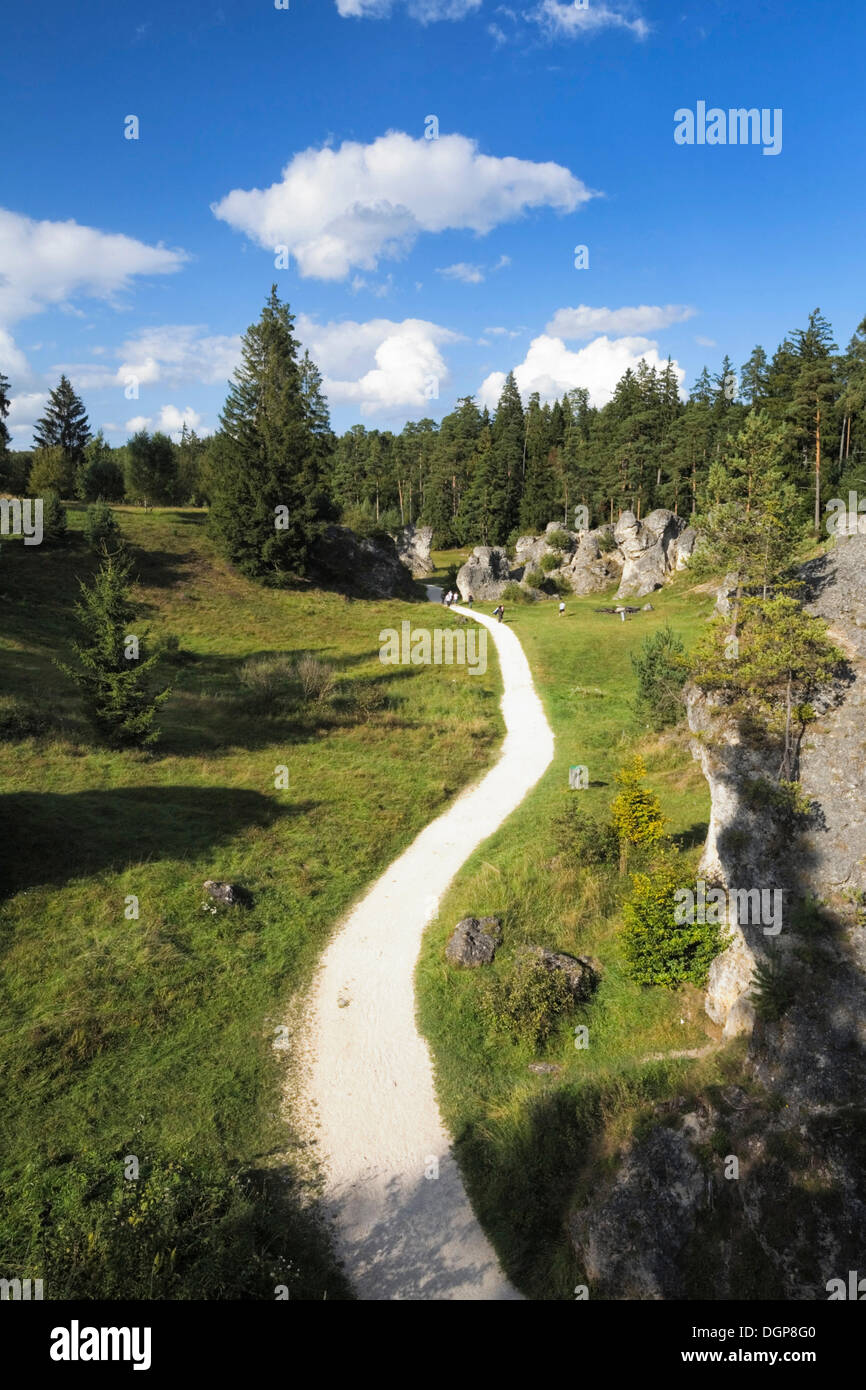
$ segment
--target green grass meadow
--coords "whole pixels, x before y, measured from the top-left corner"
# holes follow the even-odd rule
[[[626,976],[620,942],[621,902],[632,881],[615,870],[585,869],[558,854],[552,826],[567,799],[581,797],[588,809],[603,817],[616,791],[613,775],[633,751],[641,751],[648,769],[647,784],[657,792],[687,866],[696,865],[709,819],[709,792],[682,729],[656,736],[640,725],[632,709],[636,682],[629,657],[647,635],[668,622],[690,648],[712,611],[712,597],[691,587],[684,575],[652,597],[653,609],[626,620],[593,611],[611,600],[597,596],[569,598],[562,617],[556,601],[506,606],[506,619],[521,639],[556,739],[555,759],[542,780],[505,824],[463,867],[427,934],[417,976],[420,1024],[433,1049],[439,1098],[474,1205],[510,1276],[529,1297],[566,1299],[584,1279],[568,1240],[568,1214],[589,1187],[610,1171],[619,1148],[657,1102],[718,1079],[735,1062],[735,1048],[699,1060],[653,1059],[654,1054],[705,1047],[715,1040],[700,991],[690,985],[674,991],[639,986]],[[523,942],[594,958],[600,968],[600,985],[591,1000],[563,1022],[543,1051],[490,1028],[479,1006],[484,970],[504,971]],[[443,948],[456,922],[466,915],[502,917],[505,937],[493,967],[458,971],[446,963]],[[569,790],[569,766],[587,766],[588,789]],[[527,1071],[531,1061],[549,1062],[559,1070],[540,1075]],[[589,1046],[577,1049],[574,1028],[587,1026]]]
[[[466,668],[384,666],[378,659],[380,630],[405,620],[431,627],[454,621],[422,603],[352,601],[332,592],[263,590],[239,576],[216,556],[199,511],[115,509],[134,561],[143,632],[179,640],[164,673],[174,689],[160,716],[163,737],[153,751],[119,751],[99,743],[84,719],[76,690],[53,663],[69,659],[79,582],[96,564],[83,543],[83,509],[71,505],[69,542],[58,549],[3,543],[0,564],[0,737],[2,840],[0,871],[0,1273],[44,1278],[46,1297],[272,1297],[275,1280],[286,1284],[293,1299],[347,1295],[314,1218],[315,1174],[280,1100],[293,1066],[291,1054],[274,1050],[275,1032],[306,985],[329,934],[355,898],[458,791],[494,760],[502,733],[497,664],[470,680]],[[334,691],[288,710],[251,707],[239,676],[249,658],[311,653],[334,667]],[[201,885],[209,878],[237,881],[252,894],[252,907],[212,907]],[[140,1179],[124,1176],[128,1155],[140,1160]],[[280,766],[288,770],[288,787],[274,785]]]

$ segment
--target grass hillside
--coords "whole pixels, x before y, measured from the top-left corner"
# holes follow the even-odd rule
[[[470,677],[464,667],[384,667],[378,660],[380,630],[406,619],[433,627],[454,621],[437,609],[407,603],[350,601],[334,593],[265,590],[236,575],[216,556],[199,511],[115,510],[132,553],[144,628],[163,644],[172,695],[160,713],[163,736],[153,752],[117,751],[97,741],[84,719],[75,689],[53,663],[70,659],[78,583],[96,564],[83,543],[83,509],[70,508],[70,540],[58,549],[3,543],[0,566],[0,754],[2,758],[0,901],[0,1152],[0,1267],[6,1276],[43,1277],[46,1297],[266,1297],[283,1283],[292,1297],[336,1297],[346,1293],[313,1218],[304,1153],[279,1108],[289,1058],[273,1046],[286,1003],[304,987],[329,933],[355,897],[458,790],[493,759],[501,732],[497,670]],[[251,907],[213,907],[201,886],[209,878],[239,881],[252,895]],[[286,666],[308,653],[322,662],[306,695],[288,680]],[[288,789],[274,786],[278,767],[288,768]]]
[[[569,1298],[583,1277],[568,1242],[566,1221],[577,1196],[609,1169],[614,1154],[652,1103],[714,1079],[729,1062],[718,1051],[699,1061],[653,1056],[704,1047],[714,1041],[700,991],[690,985],[676,991],[638,986],[625,973],[620,936],[622,901],[632,882],[616,869],[588,869],[558,851],[553,823],[568,800],[581,797],[586,808],[604,817],[615,793],[614,773],[634,750],[642,751],[648,770],[648,784],[660,797],[670,832],[692,868],[705,838],[709,809],[708,789],[681,730],[655,736],[639,725],[632,709],[636,683],[629,656],[667,620],[689,648],[703,627],[713,602],[682,577],[652,598],[655,609],[626,621],[593,611],[609,600],[593,596],[569,599],[563,618],[554,602],[506,607],[507,619],[521,639],[556,739],[556,758],[545,776],[514,815],[464,866],[427,935],[417,977],[421,1025],[434,1050],[440,1105],[451,1130],[472,1200],[511,1277],[532,1298]],[[591,1001],[561,1023],[543,1049],[518,1040],[488,1022],[482,1005],[488,977],[508,972],[523,942],[593,957],[601,967],[601,982]],[[445,963],[444,946],[456,922],[466,915],[502,917],[505,937],[493,967],[460,972]],[[570,765],[588,767],[589,789],[568,790]],[[576,1049],[574,1027],[588,1026],[589,1047]],[[540,1075],[527,1069],[538,1060],[555,1068]]]

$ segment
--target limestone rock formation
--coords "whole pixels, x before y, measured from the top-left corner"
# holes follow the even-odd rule
[[[411,524],[401,528],[394,536],[398,557],[414,577],[422,578],[433,573],[435,568],[431,556],[431,549],[433,537],[433,528],[429,526],[417,527]]]
[[[460,569],[457,576],[457,586],[461,595],[464,600],[471,594],[475,600],[498,600],[512,575],[506,550],[502,547],[479,546],[475,548],[467,561]]]
[[[662,586],[669,574],[677,568],[680,557],[679,538],[688,529],[686,523],[669,510],[657,508],[640,522],[632,511],[623,512],[614,529],[614,537],[625,561],[617,597],[644,597]],[[687,542],[682,557],[684,564],[690,553],[688,546],[694,547],[694,542]]]
[[[357,535],[346,527],[328,526],[314,549],[314,563],[318,578],[324,583],[364,598],[412,597],[415,591],[411,575],[406,567],[400,560],[394,540],[388,536],[365,537]]]

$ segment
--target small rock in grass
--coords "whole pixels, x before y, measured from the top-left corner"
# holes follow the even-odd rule
[[[479,965],[491,963],[501,941],[502,929],[500,919],[492,917],[477,918],[467,917],[458,923],[445,949],[446,958],[453,964],[471,968]]]
[[[203,886],[211,898],[226,905],[238,905],[249,906],[251,902],[251,896],[246,889],[231,883],[212,880],[206,880]]]

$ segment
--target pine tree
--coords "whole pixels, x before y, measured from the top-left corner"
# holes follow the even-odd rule
[[[758,345],[753,350],[748,360],[741,368],[740,393],[745,403],[753,407],[760,407],[766,398],[768,390],[768,357],[762,346]]]
[[[820,533],[822,516],[821,498],[822,486],[822,447],[827,435],[827,416],[835,395],[835,364],[831,355],[836,349],[829,325],[817,309],[810,315],[807,328],[798,332],[795,339],[795,345],[801,368],[795,381],[788,414],[798,427],[804,451],[812,452],[814,460],[814,529],[816,535]]]
[[[157,431],[151,435],[145,430],[140,430],[128,441],[126,447],[126,485],[128,496],[163,505],[173,500],[177,482],[177,459],[174,446],[168,435]]]
[[[160,735],[154,724],[156,713],[170,693],[168,688],[156,693],[148,687],[147,677],[159,659],[156,654],[146,657],[141,656],[141,641],[133,631],[136,611],[130,596],[130,562],[127,557],[104,550],[102,562],[90,584],[80,582],[81,598],[75,610],[82,629],[83,640],[72,644],[78,663],[76,669],[59,662],[60,668],[81,690],[89,718],[101,733],[115,742],[145,745],[154,743]]]
[[[89,423],[83,403],[74,391],[67,377],[62,374],[58,386],[51,391],[44,416],[38,421],[34,430],[34,440],[37,448],[61,447],[70,470],[70,477],[74,479],[75,470],[82,460],[85,447],[90,437]]]
[[[492,459],[496,480],[496,495],[491,497],[493,544],[502,545],[517,527],[520,501],[523,488],[525,456],[525,424],[523,407],[513,371],[509,372],[500,395],[492,427]]]
[[[313,549],[328,511],[322,473],[322,436],[312,429],[310,398],[305,399],[293,318],[287,305],[280,302],[274,285],[260,317],[244,334],[241,363],[235,373],[221,418],[222,432],[214,459],[210,525],[225,555],[245,574],[274,583],[282,583],[288,574],[308,574]]]

